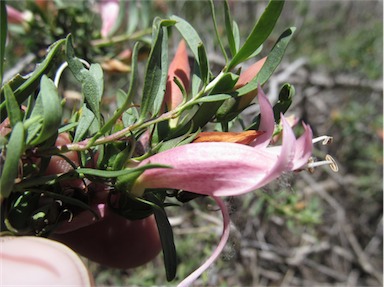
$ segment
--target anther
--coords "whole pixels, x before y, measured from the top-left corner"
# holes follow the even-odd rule
[[[333,157],[327,154],[325,157],[325,160],[321,161],[314,161],[313,157],[309,159],[307,166],[307,170],[311,173],[315,172],[314,171],[314,168],[320,166],[325,165],[329,165],[332,171],[337,172],[338,172],[338,166],[336,162]]]
[[[332,171],[337,172],[338,172],[339,169],[337,164],[334,158],[331,156],[327,154],[325,157],[326,160],[332,163],[329,164],[329,165]]]

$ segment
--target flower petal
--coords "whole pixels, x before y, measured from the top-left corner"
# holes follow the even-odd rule
[[[230,220],[228,210],[225,204],[221,199],[217,197],[213,197],[216,202],[220,208],[223,218],[223,230],[221,238],[219,243],[214,251],[208,259],[197,269],[187,277],[183,281],[178,284],[178,287],[185,287],[189,286],[216,260],[221,253],[224,248],[227,241],[228,241],[230,230]]]
[[[261,117],[260,121],[260,125],[258,129],[263,132],[264,132],[264,134],[256,138],[256,140],[250,145],[260,147],[265,147],[270,143],[272,135],[274,131],[275,124],[274,119],[274,115],[272,106],[266,96],[259,84],[258,91],[258,99],[260,107],[260,113]]]
[[[168,72],[168,78],[166,86],[166,91],[164,97],[164,101],[166,105],[168,110],[172,110],[182,103],[183,99],[183,95],[180,89],[174,81],[174,77],[177,77],[179,81],[183,84],[185,90],[188,90],[189,86],[190,78],[190,69],[186,44],[184,40],[181,40],[179,45],[172,61],[170,64]]]
[[[100,13],[102,20],[101,34],[103,38],[107,37],[110,32],[112,29],[118,17],[119,11],[119,0],[102,0],[100,4]]]
[[[234,143],[220,143],[214,142],[204,143],[195,143],[181,146],[156,154],[141,162],[140,165],[152,163],[164,163],[173,167],[170,169],[153,169],[147,170],[139,177],[134,186],[132,192],[139,195],[145,188],[169,188],[180,189],[201,194],[220,196],[241,194],[250,191],[267,172],[273,167],[277,160],[277,155],[262,152],[252,147]]]
[[[307,163],[309,159],[312,154],[313,143],[312,142],[313,135],[312,131],[310,127],[304,123],[303,124],[304,130],[305,130],[303,134],[296,140],[295,149],[295,157],[293,162],[294,164],[292,170],[296,170],[299,169]]]

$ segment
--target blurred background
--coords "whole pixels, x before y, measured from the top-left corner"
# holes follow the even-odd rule
[[[330,135],[334,137],[333,145],[316,145],[315,155],[321,160],[328,153],[338,162],[339,172],[335,173],[326,167],[317,168],[313,174],[305,172],[285,175],[273,184],[249,194],[226,199],[231,212],[232,228],[230,240],[220,259],[196,282],[196,286],[382,286],[383,254],[383,81],[383,1],[344,1],[287,1],[280,19],[260,56],[266,55],[280,34],[288,27],[295,26],[297,30],[282,63],[264,89],[271,99],[276,99],[280,86],[287,82],[293,84],[296,90],[293,107],[288,111],[312,126],[315,136]],[[128,85],[129,64],[120,52],[130,50],[137,38],[145,39],[149,37],[148,29],[154,16],[166,17],[175,14],[190,22],[204,41],[213,73],[223,68],[224,61],[214,35],[209,5],[206,1],[170,1],[164,0],[127,2],[124,28],[129,37],[118,39],[113,43],[100,39],[100,19],[96,16],[98,2],[93,1],[56,1],[7,1],[9,5],[26,13],[24,22],[9,27],[6,78],[18,72],[27,72],[37,63],[48,45],[69,33],[73,33],[78,52],[89,61],[102,63],[105,73],[106,100],[113,97],[115,91]],[[218,242],[222,227],[220,214],[208,199],[198,199],[179,208],[169,208],[168,213],[174,229],[176,245],[180,261],[176,282],[166,283],[162,256],[142,267],[131,270],[110,269],[85,260],[95,277],[97,286],[134,286],[173,285],[197,268],[210,253]],[[243,42],[266,6],[268,1],[229,1],[233,18],[238,24]],[[215,1],[219,30],[225,33],[222,1]],[[175,31],[170,39],[170,53],[174,51],[181,36]],[[245,110],[244,121],[254,116],[254,107]],[[57,12],[53,17],[46,13],[53,5]],[[37,9],[36,2],[43,8]]]

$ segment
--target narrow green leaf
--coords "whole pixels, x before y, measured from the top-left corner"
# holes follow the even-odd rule
[[[244,44],[230,62],[228,66],[228,70],[230,70],[238,64],[242,62],[248,58],[268,37],[272,31],[280,15],[284,5],[284,1],[280,0],[271,0],[260,18],[257,22],[252,31],[246,40]]]
[[[170,166],[158,164],[149,164],[136,168],[130,168],[122,170],[103,170],[88,168],[77,168],[74,172],[85,175],[86,176],[94,176],[104,178],[113,178],[139,172],[141,173],[147,169],[158,168],[170,168]]]
[[[85,103],[84,102],[83,106],[79,112],[80,116],[78,124],[73,141],[74,142],[78,142],[88,135],[86,134],[92,134],[92,131],[89,131],[90,128],[92,124],[96,119],[95,116],[92,111],[88,109]]]
[[[225,22],[226,32],[228,43],[232,57],[233,57],[236,55],[237,51],[237,46],[234,33],[234,30],[232,18],[231,16],[229,7],[228,2],[229,1],[225,0],[224,3],[224,14]]]
[[[172,227],[169,221],[166,213],[163,207],[163,202],[158,199],[154,194],[148,194],[149,200],[154,203],[153,210],[158,229],[163,250],[163,255],[167,281],[171,281],[175,278],[177,269],[177,256]]]
[[[201,79],[205,85],[209,83],[209,65],[207,56],[205,48],[202,42],[198,46],[198,54],[200,73]]]
[[[22,122],[17,122],[13,128],[10,137],[7,147],[6,152],[6,156],[2,171],[2,175],[0,179],[0,198],[7,198],[10,194],[14,185],[16,179],[18,175],[20,158],[23,153],[25,147],[24,136],[24,127]]]
[[[15,127],[16,123],[22,121],[22,115],[20,109],[19,104],[18,104],[13,92],[8,84],[7,83],[4,87],[4,91],[6,103],[6,106],[9,120],[10,120],[11,127]]]
[[[61,124],[62,110],[61,102],[58,95],[56,86],[54,85],[53,81],[49,79],[46,75],[42,75],[40,91],[38,98],[40,98],[42,105],[43,123],[39,132],[36,138],[30,140],[29,145],[36,145],[41,143],[55,134],[56,134]],[[36,114],[33,110],[32,116]]]
[[[89,71],[89,73],[97,85],[97,87],[96,91],[98,92],[97,95],[97,100],[99,104],[101,101],[102,95],[104,88],[104,83],[103,72],[102,68],[100,64],[91,64]]]
[[[47,73],[51,68],[54,62],[57,55],[61,50],[62,45],[65,41],[65,39],[61,39],[56,42],[50,46],[48,54],[43,62],[39,64],[33,73],[25,77],[17,75],[9,81],[10,86],[13,91],[18,103],[22,104],[38,86],[40,82],[42,76]],[[7,116],[6,107],[6,103],[2,101],[4,101],[4,91],[2,87],[0,97],[2,102],[0,106],[0,122],[4,120]]]
[[[215,9],[214,8],[214,4],[213,0],[210,0],[211,15],[213,22],[215,32],[216,36],[218,42],[226,63],[228,63],[228,56],[221,39],[218,29],[217,25]],[[229,31],[227,30],[226,32],[228,33]],[[229,30],[232,31],[232,30],[233,29]]]
[[[5,51],[7,34],[7,13],[6,8],[5,1],[1,1],[0,6],[0,85],[2,85],[3,77],[3,64],[5,55]]]
[[[235,45],[236,51],[238,51],[240,47],[240,33],[239,28],[236,21],[233,21],[232,25],[233,29],[233,34]]]
[[[229,99],[233,97],[233,95],[227,94],[214,94],[216,95],[212,95],[201,98],[196,101],[201,103],[205,102],[216,102],[225,100]]]
[[[199,91],[203,82],[202,79],[200,68],[198,62],[199,61],[195,59],[194,62],[192,76],[191,92],[192,96],[196,95]]]
[[[129,4],[128,14],[128,18],[127,31],[126,30],[127,35],[129,35],[136,31],[137,25],[138,27],[140,13],[139,13],[137,5],[138,5],[137,1],[136,0],[132,0]],[[120,2],[124,2],[126,1],[122,1]]]
[[[73,129],[77,127],[79,123],[77,122],[72,122],[74,123],[70,123],[63,126],[59,128],[58,133],[58,134],[71,131]]]
[[[167,28],[163,27],[162,20],[157,17],[154,21],[154,33],[155,33],[152,47],[147,64],[145,77],[143,91],[143,97],[141,105],[141,112],[139,120],[143,121],[151,114],[156,115],[160,109],[163,99],[166,85],[168,68],[168,39]]]

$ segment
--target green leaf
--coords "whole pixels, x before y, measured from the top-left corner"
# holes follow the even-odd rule
[[[88,135],[86,134],[92,134],[91,130],[90,132],[90,126],[91,128],[93,122],[96,120],[95,116],[92,111],[87,108],[86,104],[83,104],[83,106],[79,112],[80,113],[80,117],[77,128],[76,127],[75,135],[73,141],[74,142],[78,142]]]
[[[16,123],[22,121],[22,114],[20,110],[19,104],[18,104],[13,92],[8,84],[7,83],[4,87],[4,91],[6,103],[6,106],[9,120],[10,120],[11,127],[15,127]]]
[[[170,166],[163,165],[159,164],[149,164],[140,167],[134,168],[130,168],[122,170],[103,170],[88,168],[78,168],[74,170],[74,172],[87,176],[94,176],[104,178],[113,178],[127,175],[140,172],[141,173],[145,171],[146,169],[159,168],[170,168]]]
[[[13,91],[18,103],[21,105],[31,94],[38,86],[40,82],[43,75],[49,72],[54,62],[56,55],[61,51],[61,47],[65,40],[61,39],[56,42],[50,46],[48,54],[43,62],[37,65],[37,67],[33,73],[25,77],[17,75],[8,82],[10,86]],[[6,107],[6,103],[3,102],[4,98],[4,91],[2,87],[0,97],[2,102],[0,106],[0,123],[7,117]]]
[[[1,1],[0,6],[0,85],[2,85],[3,77],[3,64],[4,60],[6,43],[7,33],[7,12],[6,8],[5,1]]]
[[[232,57],[236,55],[238,46],[237,45],[235,38],[233,23],[232,18],[230,12],[229,6],[227,1],[228,0],[224,1],[224,14],[225,22],[226,32],[228,43]]]
[[[136,31],[137,25],[138,27],[140,13],[137,6],[138,4],[136,0],[134,0],[130,2],[128,12],[128,17],[127,32],[126,30],[127,35],[129,35]],[[125,2],[127,1],[122,1],[119,3]]]
[[[53,82],[45,75],[42,76],[41,83],[40,92],[38,96],[36,106],[38,102],[42,103],[40,108],[39,106],[35,112],[35,108],[32,112],[31,118],[32,117],[43,113],[43,122],[41,128],[36,137],[32,138],[28,135],[28,144],[33,146],[41,143],[57,133],[61,123],[62,111],[61,102],[58,95],[56,87]]]
[[[290,84],[289,83],[285,83],[282,87],[279,94],[279,98],[275,105],[273,107],[275,122],[279,123],[281,114],[285,114],[285,113],[291,105],[292,103],[293,96],[295,95],[295,91],[294,87]]]
[[[163,255],[167,281],[171,281],[175,278],[177,269],[177,257],[176,248],[174,242],[173,230],[163,206],[163,202],[158,199],[154,194],[148,193],[148,199],[156,205],[153,206],[153,210],[159,233],[163,251]]]
[[[66,40],[66,57],[68,65],[74,76],[82,85],[82,92],[84,96],[85,100],[88,105],[90,109],[94,114],[96,118],[98,124],[100,121],[100,101],[102,96],[103,90],[103,81],[102,70],[99,64],[93,64],[90,68],[90,70],[87,70],[76,56],[74,50],[72,42],[72,37],[69,33]]]
[[[153,26],[154,32],[153,43],[146,69],[143,91],[143,97],[141,105],[141,111],[139,120],[142,121],[146,119],[150,114],[155,115],[159,112],[163,99],[166,85],[168,68],[168,36],[166,27],[163,27],[163,20],[159,18],[155,18]]]
[[[260,47],[268,37],[272,31],[280,15],[284,5],[284,1],[280,0],[271,0],[260,18],[257,22],[252,31],[246,40],[244,44],[230,62],[228,66],[228,70],[230,70],[238,64],[246,60],[256,49]]]
[[[286,48],[292,37],[296,28],[292,27],[283,32],[268,55],[266,61],[260,71],[255,78],[251,80],[248,84],[242,87],[236,91],[238,96],[244,95],[257,88],[258,84],[262,85],[268,80],[275,70],[280,63],[284,55]]]
[[[240,47],[240,33],[239,28],[236,21],[233,21],[232,25],[233,29],[233,34],[235,45],[236,51],[238,51]]]
[[[0,179],[0,198],[7,198],[10,194],[14,185],[16,179],[18,175],[20,158],[23,153],[25,147],[24,136],[24,127],[22,122],[17,122],[13,128],[10,137],[7,147],[6,153],[6,157],[4,163],[2,171],[2,175]]]
[[[209,65],[205,48],[202,42],[198,46],[198,54],[200,73],[201,79],[205,85],[209,83]]]
[[[223,55],[225,59],[225,62],[228,63],[228,58],[227,53],[221,40],[221,38],[218,29],[217,24],[215,11],[214,7],[214,3],[213,0],[210,0],[211,15],[213,22],[215,33],[216,37]],[[226,31],[227,33],[229,32],[227,31]],[[232,32],[232,29],[231,30]]]
[[[206,102],[216,102],[225,100],[229,99],[233,97],[233,95],[227,94],[214,94],[216,95],[212,95],[201,98],[196,101],[197,102],[201,102],[199,103]]]
[[[200,59],[199,58],[198,48],[201,43],[203,43],[203,42],[194,28],[186,21],[178,16],[173,15],[169,18],[176,21],[175,27],[179,30],[179,31],[188,44],[196,60]]]

